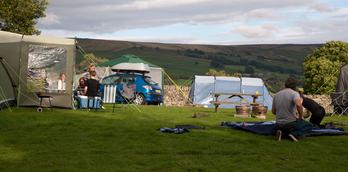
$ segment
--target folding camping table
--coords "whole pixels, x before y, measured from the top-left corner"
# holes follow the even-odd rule
[[[243,97],[247,96],[251,96],[253,99],[253,103],[252,101],[251,105],[256,104],[256,100],[259,96],[263,96],[258,94],[253,94],[237,93],[212,93],[212,94],[214,97],[214,101],[209,102],[213,104],[214,104],[215,108],[215,112],[217,112],[218,107],[222,104],[238,104],[235,102],[230,102],[226,100],[228,99],[230,99],[234,97],[238,97],[244,100],[247,100]],[[230,96],[225,100],[223,101],[219,101],[218,99],[220,95],[225,95]]]

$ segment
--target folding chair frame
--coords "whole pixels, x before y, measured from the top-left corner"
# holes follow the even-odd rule
[[[332,100],[330,104],[334,106],[334,110],[331,116],[338,114],[339,116],[343,115],[347,115],[348,113],[348,92],[347,91],[343,92],[337,92],[331,93],[330,97],[331,97]]]

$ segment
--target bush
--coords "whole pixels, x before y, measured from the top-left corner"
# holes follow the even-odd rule
[[[326,94],[331,92],[335,90],[335,86],[337,82],[337,78],[340,71],[340,67],[344,64],[348,62],[348,43],[340,41],[330,41],[320,48],[315,50],[314,52],[305,58],[304,67],[304,74],[305,80],[304,86],[306,93],[315,94]]]

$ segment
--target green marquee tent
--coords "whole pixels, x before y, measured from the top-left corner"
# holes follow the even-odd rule
[[[160,68],[160,67],[144,60],[137,56],[136,55],[132,55],[128,54],[129,55],[122,55],[121,57],[111,60],[108,61],[99,65],[99,66],[104,67],[111,67],[118,64],[123,63],[141,63],[148,64],[150,68],[151,67],[156,68]]]

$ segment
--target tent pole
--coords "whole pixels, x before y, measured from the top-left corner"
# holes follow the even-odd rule
[[[243,87],[242,80],[242,76],[238,77],[240,78],[240,93],[243,94],[245,94],[243,92],[242,85]],[[243,100],[241,99],[240,99],[240,103],[241,105]]]
[[[164,86],[164,73],[162,67],[161,69],[161,76],[162,74],[161,79],[161,84],[163,99],[162,97],[163,105],[164,106],[165,106],[165,102],[164,99],[165,95]]]
[[[17,99],[17,108],[19,108],[20,100],[21,90],[21,86],[20,82],[21,78],[22,67],[21,62],[22,62],[22,58],[23,42],[24,35],[23,33],[20,44],[19,59],[19,69],[18,84]]]

